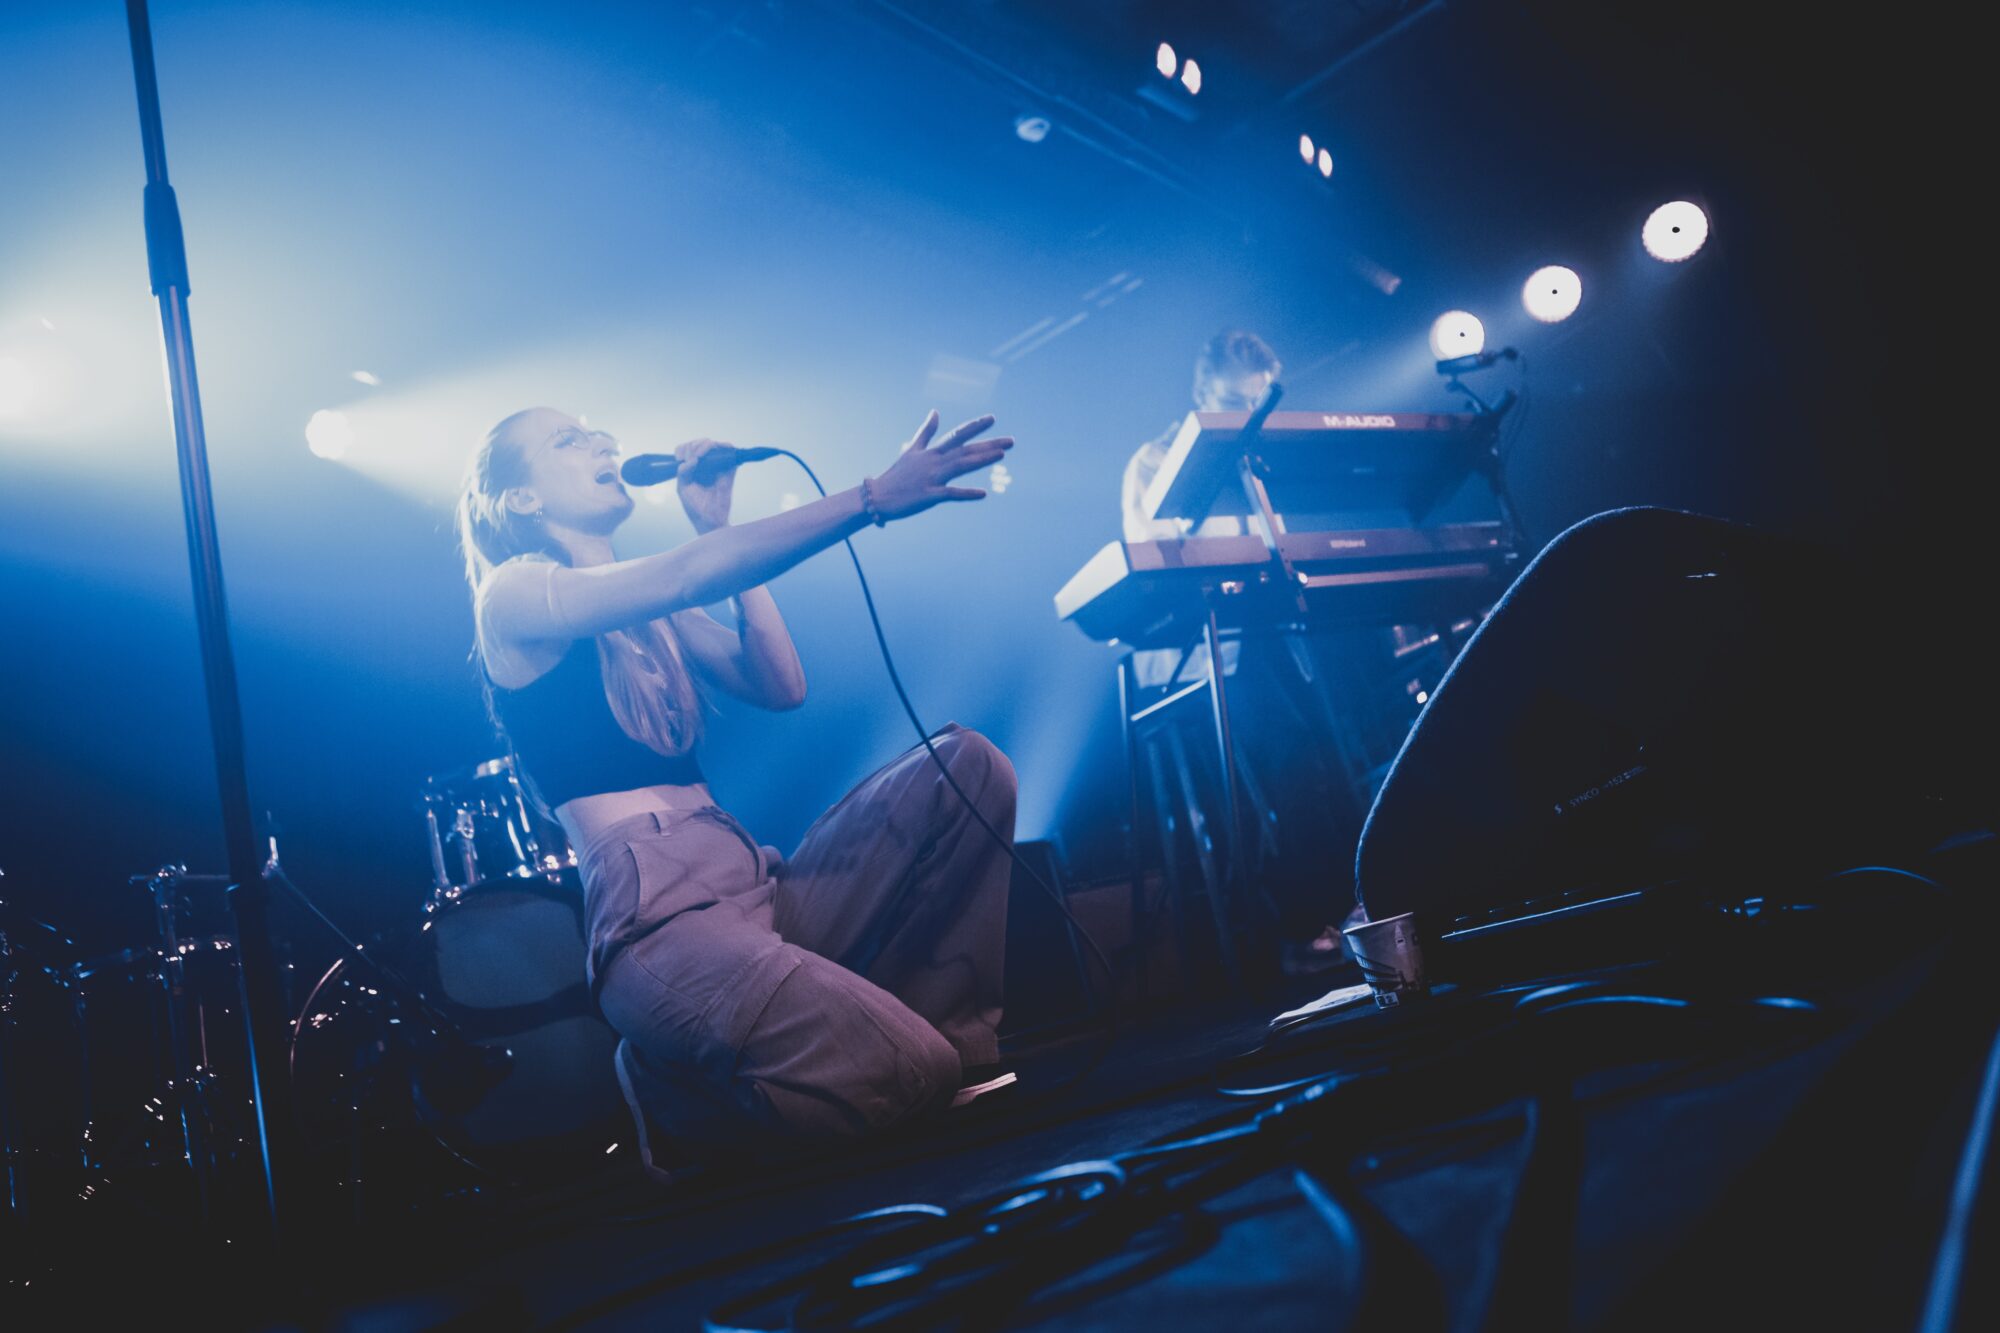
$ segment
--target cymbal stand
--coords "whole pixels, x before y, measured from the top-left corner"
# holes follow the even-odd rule
[[[211,1079],[207,1038],[198,1000],[191,1015],[183,943],[178,917],[182,886],[204,884],[225,887],[232,882],[227,876],[189,874],[185,865],[166,865],[149,876],[134,876],[133,884],[144,884],[151,900],[160,951],[159,979],[164,993],[163,1009],[170,1060],[169,1102],[179,1126],[182,1154],[192,1174],[198,1216],[205,1229],[211,1220],[215,1163],[212,1140],[215,1127],[210,1116],[206,1093]],[[199,1058],[191,1048],[191,1042],[199,1044]]]
[[[270,838],[268,857],[262,872],[264,880],[278,883],[324,927],[342,947],[341,955],[327,971],[352,963],[366,967],[382,980],[394,999],[409,1006],[437,1036],[466,1048],[480,1049],[455,1021],[436,1006],[422,989],[407,979],[396,969],[367,949],[365,942],[355,940],[321,910],[315,902],[288,877],[280,862],[275,838]]]

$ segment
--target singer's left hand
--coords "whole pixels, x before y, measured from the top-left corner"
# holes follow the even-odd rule
[[[702,457],[716,449],[730,447],[725,443],[705,438],[700,438],[680,444],[675,451],[679,466],[676,483],[681,503],[698,535],[729,525],[735,467],[721,471],[712,481],[697,480],[697,465]]]

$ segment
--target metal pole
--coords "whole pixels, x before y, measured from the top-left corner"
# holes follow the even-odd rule
[[[1209,653],[1210,700],[1221,768],[1224,813],[1227,829],[1220,891],[1215,900],[1219,906],[1216,916],[1225,958],[1232,981],[1241,981],[1227,912],[1246,906],[1250,891],[1247,858],[1242,846],[1244,821],[1236,767],[1236,756],[1224,678],[1223,644],[1214,607],[1209,605],[1204,633]]]
[[[267,916],[268,890],[261,873],[247,784],[241,709],[230,638],[187,302],[189,287],[185,251],[176,197],[168,179],[150,26],[145,0],[128,0],[126,4],[147,178],[144,207],[151,289],[159,303],[197,618],[224,827],[231,902],[237,925],[244,1018],[250,1045],[250,1093],[263,1219],[273,1238],[278,1225],[271,1130],[285,1126],[280,1070],[281,1014],[279,973]]]

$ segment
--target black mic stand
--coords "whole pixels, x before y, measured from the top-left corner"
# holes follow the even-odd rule
[[[1245,845],[1246,814],[1226,687],[1221,631],[1213,599],[1207,607],[1203,632],[1208,652],[1211,714],[1218,748],[1223,802],[1228,827],[1223,881],[1227,895],[1249,907],[1262,892],[1253,886]],[[1283,547],[1275,514],[1263,479],[1270,471],[1258,448],[1263,425],[1282,397],[1284,387],[1274,380],[1249,416],[1236,441],[1238,478],[1250,511],[1262,524],[1277,582],[1290,593],[1294,611],[1302,620],[1307,610],[1304,589]],[[1240,979],[1230,929],[1222,925],[1219,943],[1232,982]]]
[[[197,619],[205,677],[240,963],[238,974],[251,1063],[249,1086],[262,1234],[274,1242],[280,1237],[277,1181],[291,1161],[292,1122],[281,1072],[282,1013],[280,976],[267,912],[269,898],[258,859],[246,774],[241,706],[230,638],[187,302],[189,287],[185,250],[176,197],[168,179],[150,26],[145,0],[127,0],[126,6],[146,170],[144,211],[151,289],[159,304]]]
[[[1506,390],[1497,402],[1489,404],[1461,380],[1460,375],[1471,370],[1486,368],[1499,360],[1517,360],[1519,355],[1513,347],[1507,347],[1495,353],[1444,360],[1437,363],[1438,372],[1446,376],[1445,388],[1468,399],[1476,415],[1486,423],[1487,431],[1476,466],[1492,492],[1509,541],[1517,551],[1525,551],[1526,535],[1520,523],[1505,478],[1504,459],[1501,454],[1499,428],[1506,414],[1516,406],[1520,397],[1512,390]]]

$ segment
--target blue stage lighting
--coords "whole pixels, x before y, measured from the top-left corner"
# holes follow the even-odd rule
[[[1177,53],[1169,43],[1161,42],[1156,53],[1156,68],[1163,77],[1173,78],[1179,65]]]
[[[1303,161],[1308,165],[1312,165],[1315,159],[1315,146],[1310,136],[1302,133],[1299,137],[1299,150]]]
[[[1330,178],[1333,166],[1329,151],[1324,148],[1320,148],[1317,155],[1317,168],[1323,178]]]
[[[1527,313],[1537,320],[1546,323],[1555,323],[1566,319],[1578,309],[1582,295],[1582,280],[1572,269],[1558,265],[1550,265],[1540,269],[1531,275],[1523,287],[1522,300]]]
[[[1649,254],[1663,262],[1674,263],[1689,259],[1704,246],[1709,232],[1709,221],[1704,211],[1693,202],[1675,201],[1660,205],[1647,219],[1642,230],[1642,243]]]
[[[1483,351],[1485,343],[1485,328],[1476,316],[1461,310],[1451,310],[1442,314],[1434,321],[1430,333],[1430,348],[1436,360],[1443,361],[1466,356],[1473,356]]]
[[[1185,63],[1181,71],[1180,80],[1183,85],[1191,95],[1198,94],[1202,84],[1202,75],[1199,65],[1193,58],[1189,58]]]
[[[306,440],[312,453],[322,458],[336,461],[345,455],[352,442],[352,428],[345,414],[336,410],[322,409],[311,414],[305,429]]]
[[[1015,117],[1014,128],[1018,137],[1027,143],[1038,143],[1043,141],[1051,131],[1052,125],[1046,117],[1025,113]]]

